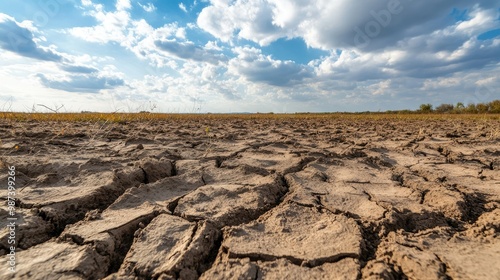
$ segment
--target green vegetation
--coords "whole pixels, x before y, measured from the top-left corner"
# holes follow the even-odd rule
[[[495,100],[488,103],[469,104],[466,106],[460,102],[455,105],[451,104],[442,104],[437,106],[434,110],[431,104],[424,104],[420,105],[419,113],[430,113],[435,112],[433,113],[450,114],[488,114],[486,113],[496,114],[500,113],[500,100]]]
[[[430,104],[424,104],[420,105],[420,112],[425,113],[429,113],[433,111],[433,106]]]

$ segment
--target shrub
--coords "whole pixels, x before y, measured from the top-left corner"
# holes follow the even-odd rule
[[[430,104],[421,104],[420,107],[419,111],[423,113],[428,113],[432,112],[433,108],[434,107]]]
[[[476,105],[476,110],[477,108],[478,113],[488,113],[489,109],[489,105],[490,104],[480,103]]]
[[[495,100],[489,103],[489,112],[492,113],[500,113],[500,100]]]
[[[436,107],[435,111],[441,113],[449,113],[453,111],[454,107],[452,104],[442,104],[437,107]]]

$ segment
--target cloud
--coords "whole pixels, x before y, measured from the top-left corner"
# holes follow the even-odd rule
[[[217,64],[218,62],[226,60],[225,56],[214,51],[197,46],[191,42],[178,42],[174,40],[158,40],[154,42],[156,46],[163,51],[176,57],[184,59],[204,62],[208,62],[213,64]]]
[[[469,18],[446,27],[429,33],[402,39],[397,44],[369,51],[361,51],[353,49],[345,49],[340,54],[333,52],[329,57],[312,62],[319,77],[326,79],[336,79],[361,81],[368,80],[387,79],[399,77],[408,77],[425,79],[435,77],[447,76],[454,73],[465,72],[494,65],[500,62],[500,57],[495,53],[500,53],[500,39],[480,40],[474,34],[479,34],[493,27],[498,14],[488,10],[476,10],[469,13]]]
[[[131,5],[130,0],[117,0],[115,5],[117,10],[117,11],[121,11],[130,9],[131,7]]]
[[[129,1],[117,1],[116,6],[117,10],[113,12],[104,12],[102,5],[97,5],[91,4],[91,10],[87,13],[98,21],[98,25],[87,27],[77,27],[69,29],[68,32],[74,36],[90,42],[105,44],[111,42],[115,42],[134,53],[138,58],[150,60],[152,64],[158,67],[162,67],[173,64],[172,59],[187,59],[212,63],[217,63],[226,57],[213,51],[196,46],[192,43],[186,40],[186,28],[178,26],[177,22],[169,23],[157,28],[153,28],[145,19],[136,20],[132,20],[128,9],[130,9]],[[177,42],[177,39],[181,39],[186,42]]]
[[[82,6],[91,6],[92,4],[91,0],[81,0]]]
[[[26,57],[48,61],[60,61],[63,59],[61,55],[49,48],[41,46],[37,43],[39,41],[32,33],[37,30],[28,22],[18,23],[13,17],[0,13],[0,48],[17,54]]]
[[[471,27],[476,30],[477,25],[483,25],[488,22],[492,22],[489,14],[493,13],[498,14],[499,5],[487,0],[483,0],[472,2],[464,0],[437,0],[432,3],[432,9],[426,1],[394,0],[376,0],[365,2],[344,0],[328,1],[267,0],[251,1],[238,0],[234,1],[211,0],[210,5],[204,8],[199,15],[197,22],[199,27],[225,42],[229,42],[236,38],[248,39],[261,45],[266,45],[280,38],[300,37],[304,39],[308,46],[326,50],[332,50],[340,48],[353,48],[366,51],[381,49],[394,45],[401,40],[433,32],[453,24],[456,20],[449,13],[454,9],[464,9],[468,11],[481,11],[482,17],[472,14],[477,20],[464,24],[463,28]]]
[[[130,14],[127,10],[131,8],[130,1],[126,0],[118,0],[116,3],[116,12],[105,12],[103,6],[100,4],[93,4],[87,5],[92,9],[87,13],[96,19],[99,25],[88,27],[75,27],[68,30],[69,33],[74,36],[89,42],[94,42],[104,44],[110,42],[122,42],[127,39],[126,32],[131,20]]]
[[[233,50],[238,56],[229,62],[229,67],[235,74],[244,76],[248,81],[265,83],[270,85],[279,86],[289,86],[302,81],[302,80],[313,76],[312,69],[306,66],[297,64],[292,61],[287,61],[275,60],[268,56],[264,56],[259,49],[246,47],[237,47]]]
[[[67,72],[74,73],[78,73],[89,74],[98,72],[98,69],[91,67],[84,66],[80,65],[67,65],[65,64],[60,66],[61,69]]]
[[[262,0],[258,1],[246,1],[238,0],[233,3],[231,1],[211,0],[212,5],[204,8],[200,13],[197,22],[199,27],[219,39],[225,42],[230,42],[236,33],[237,37],[253,41],[263,46],[269,44],[277,39],[286,35],[281,29],[272,22],[273,18],[273,13],[272,8],[267,2]]]
[[[282,1],[270,0],[274,7],[275,22],[281,27],[303,38],[309,46],[329,50],[339,48],[353,48],[366,51],[387,47],[402,39],[431,32],[453,21],[447,15],[453,7],[459,6],[467,1],[457,1],[441,0],[433,2],[432,9],[429,9],[429,4],[422,1],[376,0],[366,3],[345,0],[333,1],[320,1],[312,3],[287,0]],[[306,14],[299,12],[306,10]]]
[[[138,3],[140,7],[144,9],[144,11],[148,12],[149,13],[153,12],[157,9],[152,3],[148,3],[144,5],[139,3]]]
[[[186,13],[188,13],[188,11],[186,7],[183,3],[179,3],[179,8]]]
[[[65,91],[70,92],[93,93],[97,93],[101,90],[106,89],[110,89],[125,85],[125,83],[123,79],[116,77],[106,76],[102,76],[97,74],[83,75],[71,75],[62,79],[50,78],[43,74],[39,73],[37,76],[42,84],[46,87]]]

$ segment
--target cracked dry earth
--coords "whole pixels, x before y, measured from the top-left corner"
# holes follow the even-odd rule
[[[193,120],[97,125],[78,123],[0,123],[2,163],[0,181],[7,182],[7,165],[14,165],[17,171],[17,272],[11,276],[5,267],[0,272],[0,278],[31,279],[436,279],[500,279],[500,144],[498,120],[405,120],[277,119],[246,120],[242,119],[210,120]],[[0,251],[5,257],[8,251],[6,223],[7,212],[1,208]]]

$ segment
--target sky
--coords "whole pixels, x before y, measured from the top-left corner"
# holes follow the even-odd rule
[[[1,0],[0,5],[0,111],[46,112],[50,108],[65,112],[95,111],[106,112],[130,112],[147,111],[171,113],[300,112],[376,111],[416,109],[422,104],[462,103],[466,104],[488,102],[500,98],[500,1],[440,0],[379,0],[363,1],[341,0],[141,0],[137,1],[125,0]]]

